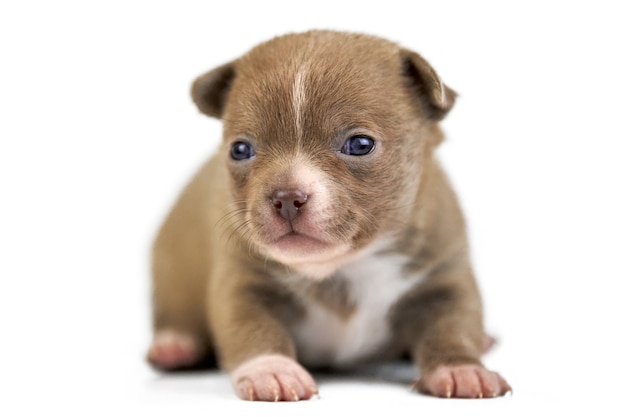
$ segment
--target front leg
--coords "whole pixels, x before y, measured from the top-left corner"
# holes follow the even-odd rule
[[[480,361],[485,345],[485,338],[482,322],[482,310],[480,298],[469,263],[465,258],[438,269],[404,304],[405,311],[403,320],[405,331],[411,332],[409,337],[413,358],[421,372],[421,377],[414,385],[423,393],[441,397],[475,398],[494,397],[503,395],[512,390],[507,382],[497,373],[484,368]]]
[[[240,266],[241,261],[225,266],[215,278],[209,290],[209,315],[220,364],[229,373],[237,395],[244,400],[273,401],[296,401],[310,398],[317,393],[317,386],[311,375],[295,360],[295,347],[282,319],[285,312],[279,309],[289,309],[291,301],[281,288],[272,283],[269,278]]]

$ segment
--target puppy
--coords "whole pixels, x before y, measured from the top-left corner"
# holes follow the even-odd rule
[[[230,374],[236,393],[245,400],[286,401],[308,399],[317,393],[317,385],[305,367],[339,366],[411,356],[422,374],[414,387],[434,396],[476,398],[501,396],[511,389],[502,377],[480,365],[485,342],[480,298],[470,264],[464,221],[457,200],[433,153],[443,136],[438,123],[454,105],[455,93],[444,85],[431,66],[419,54],[377,37],[328,31],[313,31],[279,37],[261,44],[242,57],[200,76],[192,85],[192,96],[201,113],[223,119],[223,143],[215,155],[204,165],[183,192],[158,234],[153,250],[154,339],[147,358],[156,368],[171,369],[191,367],[211,356]]]

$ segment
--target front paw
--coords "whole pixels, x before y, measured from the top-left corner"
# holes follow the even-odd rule
[[[296,401],[309,399],[318,392],[316,384],[309,372],[291,358],[281,355],[262,355],[244,363],[234,370],[231,375],[235,390],[238,396],[244,400],[257,401]]]
[[[495,397],[504,395],[512,390],[508,383],[497,373],[488,370],[479,365],[455,365],[453,366],[440,366],[433,371],[425,374],[417,381],[415,385],[420,392],[440,397],[471,398],[476,398]]]

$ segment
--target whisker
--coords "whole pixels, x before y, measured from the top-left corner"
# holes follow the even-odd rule
[[[213,226],[217,233],[219,231],[219,238],[223,240],[227,233],[234,233],[233,230],[238,228],[237,224],[243,219],[245,219],[246,215],[249,211],[245,206],[242,208],[240,203],[239,206],[235,206],[239,202],[235,202],[227,205],[234,206],[235,208],[226,213],[217,220]]]
[[[230,210],[225,214],[217,220],[214,226],[216,226],[225,219],[232,215],[236,214],[242,211],[246,211],[245,202],[244,200],[240,201],[237,201],[228,203],[226,206],[227,208],[231,207],[235,207],[231,210]]]
[[[246,231],[250,223],[250,220],[244,220],[238,225],[233,229],[232,228],[231,233],[226,243],[228,246],[232,240],[233,237],[238,236],[244,238],[246,234]]]
[[[239,221],[245,220],[245,214],[248,212],[245,210],[241,210],[239,211],[230,213],[222,218],[219,223],[214,226],[216,230],[222,230],[222,236],[223,238],[223,233],[227,231],[231,228],[235,226]]]

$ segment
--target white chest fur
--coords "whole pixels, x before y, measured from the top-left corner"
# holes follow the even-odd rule
[[[347,282],[349,299],[357,309],[347,318],[342,316],[313,300],[305,301],[306,318],[293,329],[293,333],[300,361],[310,365],[337,365],[353,363],[374,353],[388,341],[391,336],[388,312],[395,302],[422,279],[422,274],[407,275],[402,270],[408,259],[405,255],[387,253],[365,256],[342,268],[339,272]]]

